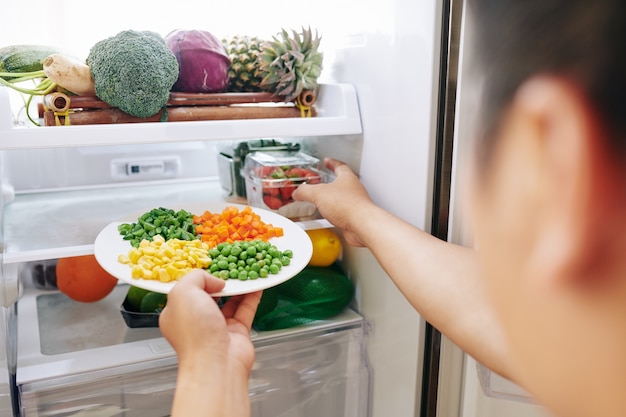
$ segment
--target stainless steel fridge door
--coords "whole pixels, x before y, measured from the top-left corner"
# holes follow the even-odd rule
[[[507,380],[485,368],[465,353],[448,339],[442,336],[440,342],[437,397],[441,399],[427,416],[446,417],[548,417],[547,412],[532,399],[524,390]],[[472,155],[471,148],[476,109],[476,104],[480,99],[480,85],[473,81],[468,68],[468,63],[472,56],[470,47],[472,31],[469,23],[465,18],[465,0],[447,0],[450,11],[449,21],[450,51],[450,87],[455,90],[449,96],[452,101],[447,109],[446,120],[446,136],[452,143],[450,206],[446,235],[448,241],[468,246],[472,246],[472,235],[464,221],[462,201],[465,190],[464,175],[468,167],[468,155]]]

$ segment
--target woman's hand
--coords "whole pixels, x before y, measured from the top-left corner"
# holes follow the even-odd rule
[[[223,289],[224,281],[212,276],[203,270],[194,270],[181,279],[172,289],[168,295],[167,303],[160,316],[159,325],[162,333],[176,351],[179,361],[179,367],[176,393],[171,415],[203,415],[212,416],[231,415],[244,416],[249,414],[248,379],[255,359],[254,348],[250,338],[251,327],[262,292],[232,297],[224,305],[221,310],[211,295]]]
[[[163,335],[172,345],[181,360],[209,353],[219,355],[234,355],[233,359],[240,361],[242,366],[251,368],[254,358],[253,348],[249,335],[252,323],[261,294],[260,292],[231,298],[227,301],[221,311],[210,294],[220,292],[226,283],[202,270],[194,270],[178,282],[169,293],[167,304],[160,316],[159,322]]]
[[[336,179],[330,183],[312,185],[308,184],[299,185],[293,193],[293,198],[296,200],[313,202],[322,216],[336,227],[342,229],[344,238],[349,244],[356,246],[364,246],[364,242],[355,234],[353,225],[358,222],[361,215],[367,216],[367,211],[375,207],[365,188],[350,167],[343,162],[335,159],[328,158],[324,160],[326,167],[334,172]]]

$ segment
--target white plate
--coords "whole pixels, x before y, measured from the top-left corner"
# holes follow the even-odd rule
[[[253,207],[253,211],[259,215],[264,222],[278,227],[282,227],[285,235],[269,240],[281,251],[289,249],[293,251],[293,257],[289,265],[282,267],[278,274],[271,274],[266,278],[242,281],[234,279],[226,280],[226,285],[222,291],[212,295],[217,296],[227,296],[238,295],[265,289],[275,286],[286,281],[294,276],[307,266],[312,254],[312,242],[304,230],[292,221],[278,214],[258,208]],[[118,262],[118,255],[126,255],[132,247],[129,241],[124,240],[118,230],[118,225],[125,222],[136,222],[140,215],[150,210],[149,209],[134,216],[130,216],[128,220],[113,222],[106,226],[97,236],[94,245],[94,255],[101,266],[109,273],[123,282],[151,291],[163,293],[168,293],[177,281],[166,283],[155,280],[138,279],[131,276],[131,269],[129,265]],[[226,206],[234,206],[241,209],[246,206],[235,204],[222,203],[201,205],[194,204],[182,207],[166,207],[176,210],[182,208],[194,214],[201,214],[206,210],[216,213],[221,213]]]

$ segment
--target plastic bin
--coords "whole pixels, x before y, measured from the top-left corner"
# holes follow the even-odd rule
[[[313,217],[318,213],[314,204],[307,202],[298,202],[293,200],[292,193],[302,183],[314,184],[328,181],[330,177],[329,173],[321,169],[319,159],[301,152],[273,152],[259,151],[248,155],[242,172],[246,185],[246,196],[249,205],[272,211],[292,219]]]

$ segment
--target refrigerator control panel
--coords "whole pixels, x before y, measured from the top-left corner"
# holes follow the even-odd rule
[[[111,161],[111,177],[113,180],[140,179],[146,179],[169,178],[176,177],[180,172],[181,162],[179,157],[175,156],[165,156],[163,157],[135,158],[129,159],[115,159]]]

